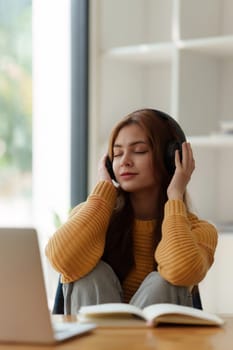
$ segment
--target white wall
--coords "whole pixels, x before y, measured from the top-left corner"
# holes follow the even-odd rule
[[[208,273],[205,279],[200,284],[200,290],[203,306],[207,310],[212,312],[223,313],[233,313],[233,275],[232,271],[233,261],[233,255],[232,251],[233,243],[233,237],[232,233],[219,233],[219,240],[217,248],[215,257],[215,261]]]

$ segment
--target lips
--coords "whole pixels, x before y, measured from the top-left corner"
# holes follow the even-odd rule
[[[129,179],[137,175],[136,173],[126,172],[124,173],[123,173],[119,176],[124,179]]]

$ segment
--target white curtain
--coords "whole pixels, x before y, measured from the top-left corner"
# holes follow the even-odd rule
[[[55,231],[54,218],[55,213],[60,216],[61,220],[65,220],[69,211],[70,193],[70,82],[70,0],[33,0],[33,7],[33,202],[34,222],[40,236],[41,253],[45,276],[49,304],[51,308],[56,287],[58,274],[51,268],[44,254],[44,248],[49,237]]]

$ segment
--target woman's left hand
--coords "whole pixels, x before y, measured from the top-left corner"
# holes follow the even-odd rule
[[[185,141],[182,145],[182,161],[181,161],[178,150],[176,150],[175,155],[175,163],[176,169],[171,181],[168,187],[167,191],[168,199],[179,199],[183,200],[183,197],[188,183],[195,168],[195,161],[194,161],[192,149],[190,143],[186,142]]]
[[[107,153],[103,155],[99,161],[98,166],[98,181],[108,181],[112,183],[112,180],[106,166]]]

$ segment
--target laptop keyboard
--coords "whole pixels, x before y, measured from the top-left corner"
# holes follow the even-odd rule
[[[58,333],[65,332],[68,330],[71,330],[73,328],[77,328],[77,323],[75,322],[69,322],[65,323],[59,322],[53,322],[53,326],[54,332]]]
[[[52,322],[54,332],[57,338],[60,338],[66,335],[73,335],[85,333],[96,328],[96,325],[94,324],[89,323],[87,324],[82,324],[75,322],[58,322],[54,321],[56,322]]]

